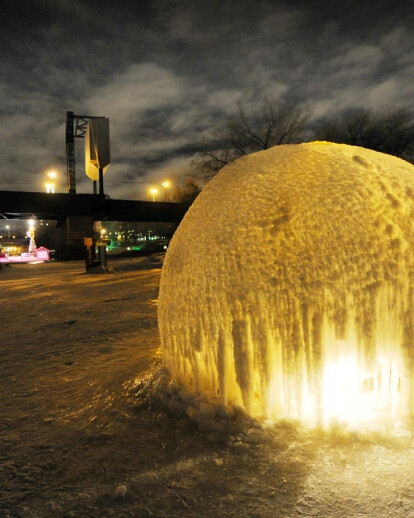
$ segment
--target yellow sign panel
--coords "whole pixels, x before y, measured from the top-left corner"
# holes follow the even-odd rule
[[[99,181],[99,170],[101,167],[104,175],[110,164],[110,151],[109,128],[109,118],[100,117],[88,121],[87,129],[85,135],[85,170],[88,177],[95,181]]]

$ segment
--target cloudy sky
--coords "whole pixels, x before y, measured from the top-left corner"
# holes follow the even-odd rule
[[[59,190],[66,193],[65,122],[67,110],[83,115],[105,116],[110,118],[112,164],[105,177],[105,191],[114,198],[144,199],[147,187],[183,170],[197,149],[197,144],[210,129],[235,112],[240,100],[252,108],[266,96],[291,96],[311,108],[313,120],[334,116],[338,112],[358,107],[374,108],[413,107],[414,73],[414,2],[334,0],[232,0],[152,0],[5,0],[2,15],[0,74],[0,190],[42,191],[48,169],[56,169],[60,178]],[[91,182],[84,173],[83,140],[76,139],[77,192],[92,192]]]

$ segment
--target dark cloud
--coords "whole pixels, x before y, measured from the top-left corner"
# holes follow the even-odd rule
[[[410,105],[414,78],[413,2],[400,2],[396,5],[390,1],[364,2],[240,0],[199,2],[164,0],[147,1],[63,0],[13,0],[5,3],[0,41],[0,117],[0,189],[39,190],[46,171],[53,167],[59,171],[62,179],[61,190],[66,186],[64,137],[66,109],[79,114],[110,116],[112,164],[106,176],[107,191],[115,197],[144,196],[146,185],[184,167],[204,134],[226,116],[235,112],[240,101],[253,108],[265,95],[288,96],[309,105],[315,119],[333,116],[340,111],[362,106],[377,109]],[[82,141],[77,141],[78,171],[78,191],[88,192],[92,189],[83,171]]]

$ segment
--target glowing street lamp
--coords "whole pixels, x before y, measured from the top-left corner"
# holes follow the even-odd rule
[[[55,193],[55,185],[53,182],[53,181],[50,181],[46,183],[46,192],[49,193]],[[55,177],[56,179],[56,173],[53,171],[51,171],[47,173],[48,178],[51,180],[53,180]]]
[[[162,184],[164,188],[165,197],[165,201],[167,201],[167,190],[170,185],[170,182],[169,181],[165,181],[163,182],[162,183]]]
[[[154,188],[151,188],[149,191],[149,192],[152,196],[152,201],[155,202],[155,196],[158,192],[158,190]]]

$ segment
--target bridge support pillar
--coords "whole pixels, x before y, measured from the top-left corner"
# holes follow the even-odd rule
[[[85,257],[84,237],[93,237],[94,227],[94,219],[90,216],[69,216],[57,222],[56,237],[56,251],[55,255],[57,259],[84,259]]]

